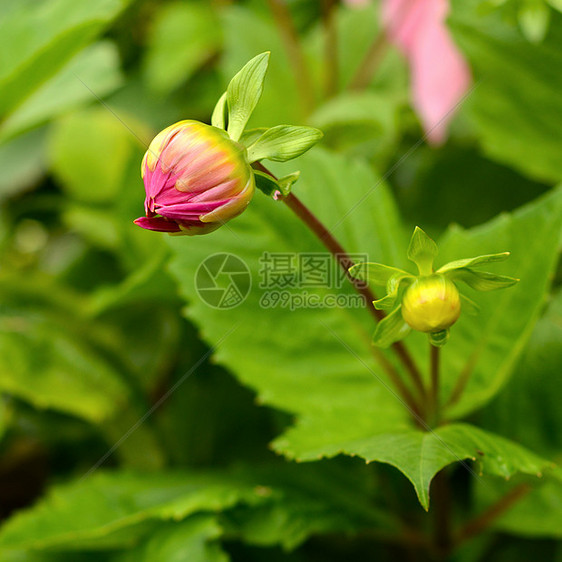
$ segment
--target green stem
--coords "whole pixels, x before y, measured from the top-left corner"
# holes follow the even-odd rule
[[[468,360],[460,374],[448,400],[445,406],[448,409],[459,401],[467,385],[478,360],[480,355],[480,349],[476,349]]]
[[[440,412],[439,398],[440,360],[440,348],[430,343],[430,377],[431,383],[430,398],[430,410],[435,421],[435,423],[438,423]]]
[[[451,493],[450,484],[447,472],[442,470],[434,478],[431,485],[431,496],[433,515],[433,548],[437,558],[443,560],[447,558],[452,548],[451,519]]]
[[[292,192],[285,196],[280,198],[305,224],[318,238],[333,256],[357,292],[364,297],[369,311],[377,323],[387,316],[382,310],[378,310],[374,307],[373,303],[377,298],[368,285],[350,275],[349,270],[354,263],[345,249],[322,223]],[[402,342],[395,342],[391,347],[409,375],[420,396],[423,404],[426,394],[421,374],[407,349]],[[257,161],[253,167],[277,179],[267,168]],[[423,410],[418,404],[413,412],[414,416],[422,414]],[[388,367],[392,365],[387,361],[384,366],[392,380],[394,374],[389,372]],[[415,400],[408,398],[407,403],[412,401],[417,404]]]
[[[296,87],[298,88],[304,111],[306,115],[311,111],[314,105],[313,86],[310,73],[307,66],[304,54],[298,33],[286,3],[282,0],[268,0],[269,7],[279,31],[295,75]]]
[[[518,501],[531,491],[531,486],[524,483],[515,487],[499,500],[488,508],[481,514],[467,523],[457,534],[455,546],[457,546],[481,533],[490,527],[492,523],[508,510]]]
[[[387,49],[388,45],[386,34],[381,31],[376,37],[359,66],[349,85],[349,89],[354,90],[361,90],[366,88],[370,83],[380,64]]]

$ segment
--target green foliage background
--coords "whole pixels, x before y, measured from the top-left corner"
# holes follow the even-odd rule
[[[380,30],[377,1],[360,10],[331,1],[337,70],[329,75],[322,3],[309,0],[287,1],[308,71],[300,74],[268,2],[3,0],[0,27],[0,476],[0,559],[10,561],[289,561],[397,560],[418,543],[403,527],[423,533],[432,525],[431,480],[445,466],[454,484],[451,524],[457,529],[520,482],[533,489],[475,541],[460,541],[452,561],[562,560],[562,474],[554,463],[562,461],[562,301],[559,260],[562,235],[562,23],[561,2],[453,0],[448,26],[472,68],[475,86],[455,118],[448,143],[437,149],[419,141],[424,135],[411,108],[407,66],[397,51],[388,45],[368,86],[358,91],[350,87],[358,67]],[[184,117],[209,122],[213,106],[231,78],[253,55],[272,51],[264,92],[249,126],[310,125],[326,132],[321,145],[294,162],[270,165],[274,173],[302,172],[294,190],[351,253],[367,253],[371,260],[406,269],[407,236],[418,223],[439,242],[438,266],[457,258],[509,250],[512,258],[493,270],[522,278],[518,286],[500,293],[470,295],[482,307],[479,316],[463,315],[443,353],[443,401],[468,361],[474,370],[462,399],[447,410],[448,424],[429,434],[414,428],[371,354],[372,321],[364,310],[261,308],[258,273],[263,252],[312,252],[324,249],[288,209],[258,192],[246,213],[208,237],[173,238],[139,229],[131,222],[143,213],[143,188],[138,168],[149,141],[160,129]],[[254,283],[247,301],[232,310],[213,310],[198,298],[193,284],[197,267],[208,255],[224,251],[239,255],[250,267]],[[425,338],[412,333],[405,345],[425,371],[428,359]]]

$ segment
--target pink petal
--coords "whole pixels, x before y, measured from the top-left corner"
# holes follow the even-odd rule
[[[133,222],[137,225],[145,229],[154,231],[165,232],[178,232],[181,230],[177,223],[169,221],[164,218],[160,217],[139,217]]]
[[[409,61],[412,78],[413,104],[421,120],[429,142],[433,144],[440,144],[446,139],[448,125],[452,118],[459,103],[470,86],[471,76],[469,68],[461,53],[453,42],[445,23],[449,7],[448,0],[383,0],[383,17],[389,38],[405,55]]]

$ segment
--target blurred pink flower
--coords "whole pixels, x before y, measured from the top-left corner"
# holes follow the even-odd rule
[[[453,41],[445,23],[449,8],[449,0],[382,0],[382,18],[389,40],[401,50],[408,60],[410,66],[414,107],[420,118],[429,142],[433,144],[440,144],[446,140],[448,125],[454,114],[457,105],[470,86],[471,76],[468,65]]]

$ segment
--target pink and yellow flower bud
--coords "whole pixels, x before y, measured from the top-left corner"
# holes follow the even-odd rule
[[[142,162],[141,170],[146,192],[145,207],[146,215],[133,221],[142,228],[163,232],[191,235],[202,234],[213,231],[229,220],[243,212],[252,198],[255,188],[254,176],[245,156],[245,148],[230,139],[225,131],[193,120],[183,120],[161,131],[151,143]]]
[[[402,299],[402,315],[404,320],[411,328],[423,332],[436,332],[447,329],[455,323],[459,317],[461,309],[460,296],[458,290],[452,281],[441,275],[433,275],[426,277],[420,277],[409,286]]]

